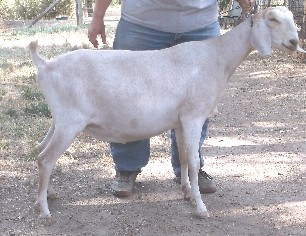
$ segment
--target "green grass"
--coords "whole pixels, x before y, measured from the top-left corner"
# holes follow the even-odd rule
[[[26,86],[28,85],[24,86],[23,85],[21,93],[24,98],[28,100],[41,100],[43,97],[42,93],[40,93],[42,92],[36,89],[38,88],[33,88],[33,86]]]
[[[11,33],[11,36],[31,36],[35,35],[39,33],[46,34],[50,34],[63,33],[78,31],[83,30],[87,30],[88,26],[86,25],[78,26],[70,25],[66,25],[64,26],[60,26],[46,27],[28,28],[20,29],[16,30]]]
[[[51,118],[51,114],[47,104],[43,102],[39,102],[38,104],[31,104],[31,105],[24,108],[24,113],[28,115],[40,116],[42,117]]]
[[[4,112],[4,114],[11,118],[17,118],[18,117],[18,113],[17,110],[16,110],[13,108],[9,108],[8,110]]]
[[[33,161],[37,160],[37,156],[39,155],[39,148],[36,146],[32,146],[31,150],[26,156],[26,160],[29,161]]]
[[[0,69],[6,70],[12,67],[13,65],[14,64],[6,61],[2,61],[1,63],[0,61]],[[3,54],[5,53],[0,53]]]
[[[0,140],[0,150],[8,149],[9,148],[10,144],[8,140]]]

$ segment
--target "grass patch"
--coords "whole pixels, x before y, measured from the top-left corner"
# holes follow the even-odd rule
[[[51,118],[51,113],[49,109],[47,104],[43,102],[39,102],[38,104],[33,104],[28,107],[27,106],[24,110],[25,114],[29,115],[33,115],[42,117]]]
[[[4,113],[4,114],[11,118],[17,118],[18,117],[18,113],[17,110],[14,109],[14,108],[10,108],[5,112]]]
[[[18,66],[20,67],[27,66],[31,66],[32,65],[32,61],[28,60],[29,61],[24,61],[19,64]],[[34,73],[33,76],[35,76]]]
[[[10,142],[7,140],[0,140],[0,150],[8,149],[10,145]]]
[[[8,70],[12,70],[13,66],[13,63],[9,62],[8,63],[5,59],[4,61],[0,62],[0,69],[6,70],[10,69]]]
[[[70,25],[64,25],[66,26],[61,26],[45,27],[29,28],[16,30],[11,33],[11,36],[33,36],[39,33],[48,34],[54,34],[66,32],[70,32],[82,30],[82,29],[87,31],[88,27],[87,25],[78,26]]]
[[[38,156],[40,152],[38,147],[32,147],[30,153],[29,152],[26,156],[26,160],[29,161],[33,161],[37,160],[37,156]]]
[[[24,99],[25,98],[26,100],[30,100],[34,101],[37,100],[41,100],[43,97],[42,93],[39,91],[38,91],[32,87],[28,86],[24,86],[22,87],[22,91],[21,93]]]

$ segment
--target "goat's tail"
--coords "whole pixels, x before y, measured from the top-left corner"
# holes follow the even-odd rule
[[[38,48],[38,40],[36,40],[32,41],[28,46],[28,50],[29,48],[32,58],[32,59],[35,65],[39,68],[45,65],[46,64],[46,60],[39,55],[37,50]]]

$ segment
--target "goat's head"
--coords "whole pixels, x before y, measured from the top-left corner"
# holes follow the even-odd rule
[[[298,46],[298,37],[297,28],[293,18],[293,14],[285,7],[279,6],[277,7],[269,8],[262,11],[253,16],[253,26],[251,36],[251,40],[252,44],[257,51],[262,55],[270,55],[272,52],[272,47],[279,49],[288,53],[291,53],[297,50]]]

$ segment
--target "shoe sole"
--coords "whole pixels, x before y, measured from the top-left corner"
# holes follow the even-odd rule
[[[114,191],[113,189],[113,195],[117,197],[128,197],[132,195],[133,193],[134,192],[124,191]]]

